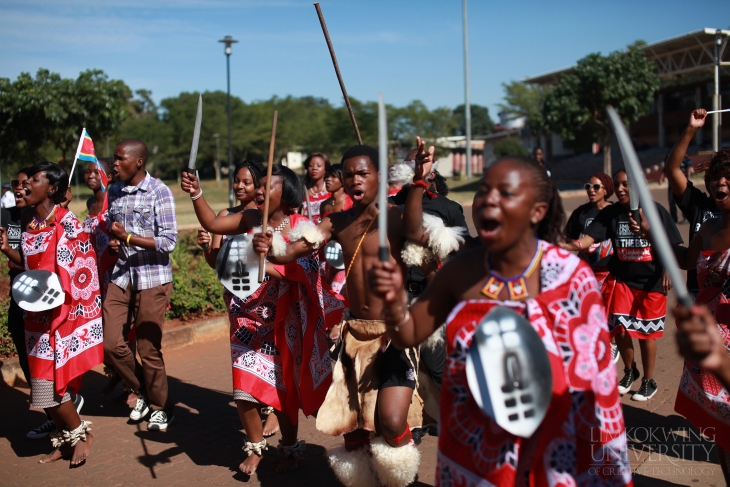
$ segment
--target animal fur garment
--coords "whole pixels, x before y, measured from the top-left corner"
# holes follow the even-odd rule
[[[345,447],[339,447],[329,451],[328,456],[330,465],[339,481],[347,487],[380,487],[376,475],[371,466],[370,454],[367,448],[362,448],[352,451],[347,451]]]
[[[410,241],[406,242],[401,253],[404,263],[409,266],[418,266],[431,261],[436,257],[441,260],[445,258],[451,253],[459,249],[460,245],[465,241],[464,237],[468,232],[466,228],[462,227],[449,227],[445,225],[442,219],[434,215],[423,213],[423,228],[425,233],[428,237],[428,248],[422,246]]]
[[[270,252],[271,256],[282,256],[286,255],[286,246],[287,244],[285,240],[279,232],[274,232],[274,229],[268,225],[267,229],[272,232],[273,236],[272,242],[272,246]],[[261,226],[258,226],[253,229],[254,234],[262,233]]]
[[[420,453],[412,442],[405,446],[395,448],[388,445],[383,437],[378,437],[371,440],[372,466],[376,473],[381,484],[385,487],[405,487],[414,481],[417,473],[420,461]]]
[[[302,239],[313,245],[314,249],[319,249],[324,241],[325,239],[323,235],[315,224],[308,220],[301,220],[291,231],[289,234],[289,239],[293,242]]]
[[[384,321],[352,319],[348,312],[341,326],[341,334],[340,338],[343,342],[338,359],[333,370],[333,382],[317,415],[316,427],[320,431],[334,436],[338,436],[362,428],[376,433],[376,407],[380,381],[379,365],[383,352],[387,347],[387,341],[384,335],[386,330]],[[423,419],[423,402],[415,390],[408,413],[408,422],[412,428],[421,427]],[[416,370],[418,364],[413,364]]]

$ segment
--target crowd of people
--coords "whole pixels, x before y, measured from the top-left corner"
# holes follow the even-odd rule
[[[245,160],[234,168],[234,189],[239,205],[217,212],[207,203],[197,176],[185,171],[180,179],[202,228],[196,237],[206,261],[221,277],[230,326],[232,393],[246,437],[240,471],[253,476],[269,446],[266,439],[280,431],[278,472],[296,469],[307,445],[298,436],[299,411],[315,417],[318,431],[343,438],[343,446],[327,453],[335,475],[345,486],[406,486],[415,480],[420,460],[418,446],[424,434],[439,434],[436,485],[632,485],[621,395],[649,402],[660,390],[654,377],[658,341],[663,336],[671,283],[656,254],[649,220],[630,211],[631,193],[626,172],[594,175],[584,184],[588,200],[566,220],[561,198],[539,151],[530,159],[509,155],[486,168],[473,199],[472,216],[477,235],[469,235],[461,205],[447,198],[448,186],[437,170],[434,149],[420,139],[403,161],[388,168],[375,148],[360,144],[345,151],[339,164],[332,164],[323,152],[306,158],[304,185],[290,168],[274,164],[269,175],[258,161]],[[178,238],[172,190],[146,172],[147,147],[141,140],[127,139],[116,146],[113,158],[90,162],[83,177],[92,193],[83,223],[68,210],[68,175],[59,166],[44,162],[21,170],[11,184],[16,206],[3,212],[0,250],[9,258],[11,278],[31,269],[57,273],[67,296],[62,306],[39,312],[24,311],[11,299],[8,322],[30,390],[33,407],[45,409],[49,420],[27,434],[32,439],[50,436],[53,450],[40,463],[69,458],[75,467],[86,462],[93,440],[90,422],[82,419],[81,376],[102,363],[111,377],[107,392],[122,381],[134,421],[147,421],[148,430],[166,430],[174,420],[174,400],[169,394],[160,341],[173,280],[170,255]],[[665,170],[672,196],[690,223],[690,243],[686,247],[670,214],[655,201],[662,223],[695,298],[695,307],[674,309],[679,349],[686,359],[675,408],[699,428],[713,428],[723,474],[730,481],[730,152],[721,149],[704,170],[707,194],[694,186],[680,167],[694,132],[705,123],[706,111],[698,108],[668,158]],[[552,388],[545,418],[535,433],[525,438],[511,433],[473,397],[466,360],[483,317],[503,306],[528,319],[549,359]],[[226,284],[225,274],[243,275],[245,268],[227,269],[231,248],[254,270],[266,255],[263,283],[250,273],[246,290]],[[390,184],[387,209],[377,206],[380,174]],[[379,220],[387,216],[387,260],[380,251]],[[635,360],[634,338],[639,342],[642,371]],[[614,363],[623,360],[625,376],[618,378]]]

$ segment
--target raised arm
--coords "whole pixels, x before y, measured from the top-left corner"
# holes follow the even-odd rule
[[[219,235],[237,235],[245,233],[250,229],[250,222],[246,211],[223,215],[222,211],[218,216],[207,202],[202,194],[198,178],[194,175],[183,171],[181,185],[182,190],[190,194],[194,210],[199,221],[202,227],[209,232]]]
[[[425,152],[425,142],[419,137],[417,137],[417,144],[418,152],[415,158],[416,163],[415,172],[413,179],[414,184],[410,187],[403,214],[403,226],[405,238],[423,245],[428,245],[428,238],[423,228],[423,195],[427,188],[426,177],[430,174],[433,164],[434,146],[432,146]]]
[[[670,153],[667,159],[664,170],[668,180],[669,185],[674,195],[679,198],[683,195],[687,187],[687,178],[681,170],[681,164],[688,147],[699,128],[703,127],[706,120],[707,113],[705,109],[701,108],[695,110],[691,113],[689,123]]]

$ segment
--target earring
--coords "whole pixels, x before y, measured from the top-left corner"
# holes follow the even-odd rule
[[[532,224],[537,224],[537,220],[534,218],[532,218],[531,221]]]
[[[53,192],[52,191],[48,191],[47,194],[48,197],[52,197],[53,196]]]

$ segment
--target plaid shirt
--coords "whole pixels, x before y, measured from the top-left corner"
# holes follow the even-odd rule
[[[127,232],[137,236],[155,238],[155,250],[149,250],[136,246],[127,246],[123,241],[120,247],[119,257],[111,277],[112,281],[122,289],[127,289],[131,281],[133,290],[139,291],[152,288],[172,281],[172,266],[170,256],[176,245],[177,231],[174,196],[171,191],[165,184],[146,173],[144,180],[134,187],[127,185],[123,182],[114,183],[109,188],[109,227],[113,221],[122,224]]]

